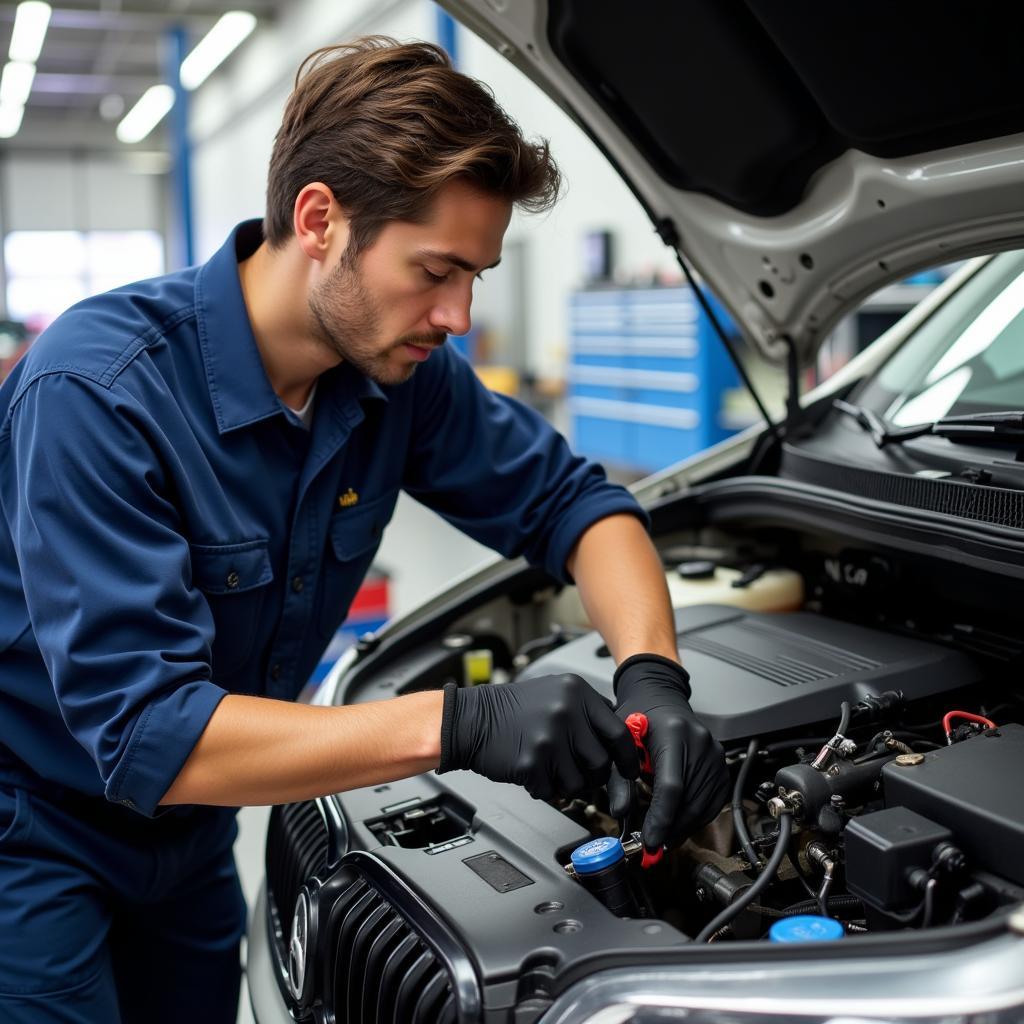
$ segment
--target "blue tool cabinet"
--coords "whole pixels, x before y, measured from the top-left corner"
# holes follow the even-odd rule
[[[575,451],[620,469],[647,472],[657,471],[728,436],[734,431],[723,424],[722,409],[723,392],[738,385],[738,373],[689,286],[588,290],[573,293],[570,300],[570,357],[567,375],[570,432]],[[720,305],[711,298],[714,310],[728,332],[736,330]]]

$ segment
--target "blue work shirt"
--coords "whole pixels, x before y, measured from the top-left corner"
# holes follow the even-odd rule
[[[53,785],[107,798],[152,816],[226,692],[294,699],[348,610],[403,488],[472,537],[508,556],[523,555],[564,581],[568,554],[587,526],[612,512],[643,514],[627,491],[608,483],[601,468],[573,455],[562,438],[537,414],[513,400],[489,393],[450,345],[437,351],[402,385],[379,386],[344,363],[320,376],[310,432],[289,417],[266,375],[244,305],[237,267],[263,241],[260,221],[242,223],[207,264],[89,298],[66,312],[38,339],[0,390],[0,779],[29,787]]]

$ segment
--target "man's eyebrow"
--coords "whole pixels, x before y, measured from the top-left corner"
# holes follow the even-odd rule
[[[478,273],[484,270],[492,269],[501,263],[500,257],[487,267],[479,268],[456,253],[429,249],[421,249],[417,251],[420,257],[433,258],[443,260],[471,273]]]

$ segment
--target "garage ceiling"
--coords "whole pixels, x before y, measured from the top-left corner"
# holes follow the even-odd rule
[[[246,9],[257,17],[261,26],[272,20],[287,0],[133,0],[129,3],[56,0],[20,131],[12,139],[0,140],[0,151],[36,150],[126,151],[115,135],[116,124],[150,86],[162,80],[168,32],[179,26],[186,31],[190,50],[227,10]],[[0,4],[0,60],[6,61],[17,4]],[[166,148],[166,121],[136,148],[152,151]]]

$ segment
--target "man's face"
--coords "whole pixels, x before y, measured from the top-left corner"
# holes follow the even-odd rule
[[[502,240],[511,216],[511,203],[478,193],[458,181],[441,190],[427,222],[419,224],[400,221],[386,223],[374,242],[353,261],[342,257],[327,276],[313,287],[310,296],[311,330],[326,348],[380,384],[397,384],[407,380],[434,349],[443,344],[448,334],[461,335],[469,330],[473,282],[483,272],[499,262]]]

